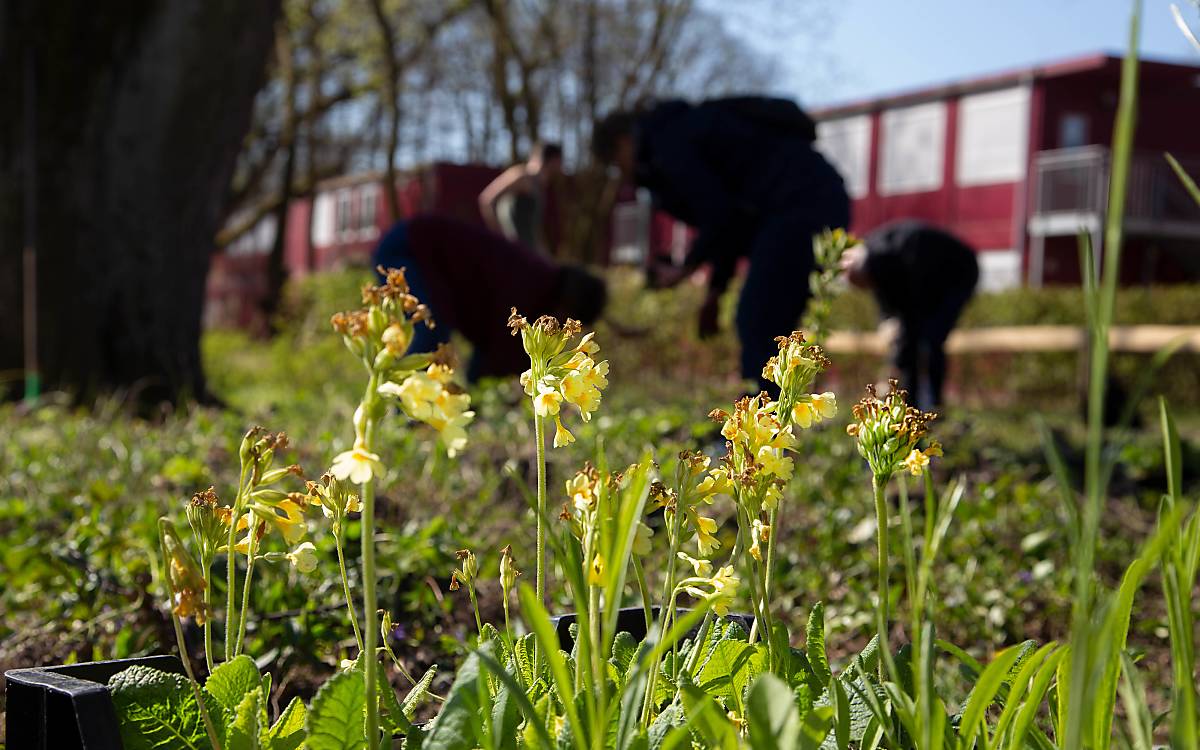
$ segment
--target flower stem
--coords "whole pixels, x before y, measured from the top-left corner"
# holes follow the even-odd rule
[[[378,662],[376,652],[379,633],[378,622],[374,539],[375,535],[374,508],[375,502],[374,477],[362,485],[362,554],[364,611],[365,630],[363,634],[363,647],[367,744],[368,750],[377,750],[379,743],[379,723],[377,689],[377,674]],[[366,449],[372,452],[373,420],[368,419]],[[375,378],[371,377],[370,393],[374,392]]]
[[[877,543],[878,600],[876,612],[880,657],[878,663],[879,678],[881,683],[886,679],[886,657],[891,655],[888,649],[889,595],[888,523],[888,509],[885,492],[886,480],[874,474],[872,479],[877,520]]]
[[[364,650],[364,646],[352,595],[350,589],[345,561],[343,545],[343,519],[339,519],[336,524],[334,536],[340,572],[348,614],[360,653]]]
[[[482,626],[476,592],[473,582],[467,584],[467,587],[477,628],[477,632],[482,642]]]
[[[171,617],[183,665],[192,687],[205,727],[211,746],[216,750],[223,750],[220,742],[205,703],[191,664],[190,656],[187,651],[179,617],[172,612]]]
[[[235,657],[241,654],[249,609],[250,593],[257,543],[256,525],[258,521],[252,510],[250,516],[246,574],[243,586],[241,609],[239,613],[237,638],[234,650]]]
[[[235,604],[236,596],[236,553],[235,548],[237,523],[239,512],[238,505],[235,501],[234,511],[230,524],[226,559],[227,575],[227,581],[224,642],[225,659],[226,663],[233,658],[233,642],[235,629],[234,625],[236,618]]]
[[[534,414],[535,427],[537,478],[536,558],[536,572],[535,591],[539,602],[545,606],[546,565],[545,530],[544,518],[546,511],[546,462],[544,429],[543,418]]]
[[[205,609],[208,614],[203,625],[203,632],[206,666],[210,674],[214,668],[211,618],[211,596],[212,586],[210,578],[211,566],[211,559],[204,562],[202,569],[205,576],[205,584],[204,597]]]

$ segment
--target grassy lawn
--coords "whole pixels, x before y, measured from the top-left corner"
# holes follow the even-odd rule
[[[35,408],[0,405],[0,531],[7,542],[0,550],[0,668],[170,652],[172,640],[160,599],[142,593],[157,590],[155,522],[163,513],[175,516],[192,493],[212,485],[224,499],[236,480],[237,446],[245,427],[255,424],[289,433],[294,460],[315,476],[351,441],[350,419],[362,378],[327,324],[329,313],[354,301],[360,276],[342,273],[294,288],[280,337],[266,343],[228,332],[212,332],[203,343],[212,386],[228,408],[181,410],[150,420],[131,417],[118,396],[85,411],[52,396]],[[932,428],[947,450],[935,473],[939,488],[965,481],[965,494],[937,569],[938,635],[983,655],[1029,637],[1043,641],[1065,637],[1070,624],[1069,505],[1048,476],[1038,424],[1040,418],[1073,467],[1081,462],[1083,436],[1071,383],[1074,358],[1043,360],[1014,358],[1000,375],[977,363],[958,363],[968,406],[950,409]],[[392,635],[397,652],[417,672],[436,661],[448,669],[472,626],[468,607],[447,587],[456,549],[470,546],[480,557],[482,608],[496,620],[498,549],[512,543],[520,566],[532,570],[526,486],[532,483],[533,437],[523,394],[515,380],[471,388],[475,418],[467,451],[452,461],[433,445],[429,433],[394,420],[382,435],[387,476],[380,502],[381,601],[398,625]],[[550,453],[551,504],[557,506],[564,478],[602,450],[612,467],[634,462],[652,445],[665,470],[681,448],[705,448],[716,440],[715,425],[704,416],[739,395],[741,386],[729,375],[736,344],[727,336],[701,343],[692,334],[693,291],[637,295],[632,279],[616,277],[614,306],[623,324],[643,333],[623,338],[602,325],[597,336],[611,365],[611,383],[595,421],[576,432],[576,445]],[[829,386],[838,392],[842,413],[836,421],[802,435],[779,546],[784,562],[781,609],[799,633],[813,603],[825,602],[833,657],[861,648],[870,634],[875,531],[867,470],[842,428],[863,381],[880,371],[878,361],[841,364]],[[348,653],[341,586],[336,581],[332,541],[313,525],[324,564],[302,585],[287,567],[266,567],[256,610],[283,614],[250,622],[250,653],[268,654],[282,694],[306,693]],[[1147,408],[1146,428],[1131,431],[1114,484],[1099,551],[1102,574],[1113,584],[1152,527],[1164,483],[1156,424]],[[1158,583],[1151,579],[1137,606],[1130,645],[1144,651],[1151,672],[1167,665],[1165,615]],[[1195,467],[1200,421],[1194,400],[1178,404],[1188,466]],[[727,518],[718,535],[731,545],[735,523]],[[357,561],[357,526],[352,524],[350,557]],[[1036,397],[1022,392],[1025,383],[1041,389]]]

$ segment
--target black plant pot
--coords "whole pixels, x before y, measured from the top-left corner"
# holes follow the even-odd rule
[[[627,632],[637,641],[643,641],[647,634],[645,611],[643,607],[627,607],[618,611],[616,632]],[[576,614],[572,613],[551,617],[562,650],[570,652],[573,648],[574,640],[570,631],[571,626],[576,623]],[[743,614],[730,614],[721,619],[736,621],[749,632],[754,620],[753,615]],[[657,621],[662,608],[655,605],[652,609],[653,620]],[[694,628],[686,634],[684,638],[695,638],[698,628]],[[677,610],[677,615],[691,611],[683,608]]]
[[[176,656],[163,655],[140,658],[12,670],[6,671],[6,729],[7,747],[18,750],[122,750],[122,745],[116,714],[106,684],[112,676],[130,667],[139,665],[177,674],[184,674],[182,663]]]

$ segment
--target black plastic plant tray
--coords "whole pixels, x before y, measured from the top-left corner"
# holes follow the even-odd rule
[[[139,658],[11,670],[6,672],[6,739],[9,750],[123,750],[118,725],[107,683],[112,676],[132,666],[139,665],[184,675],[182,664],[176,656],[163,655]]]
[[[628,632],[639,642],[645,638],[647,633],[644,607],[629,607],[619,610],[616,628],[618,632]],[[571,635],[570,628],[576,621],[576,614],[572,613],[551,617],[561,649],[570,652],[574,645],[574,640]],[[732,613],[722,619],[737,621],[748,632],[754,620],[751,615]],[[652,617],[658,619],[661,607],[654,606],[652,610]],[[685,637],[695,637],[697,628],[693,628]],[[679,609],[676,616],[691,611],[686,609]]]

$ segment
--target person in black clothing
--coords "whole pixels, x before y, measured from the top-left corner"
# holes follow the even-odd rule
[[[947,232],[919,221],[905,220],[884,226],[867,236],[864,243],[847,250],[840,263],[850,283],[871,290],[883,314],[899,319],[900,329],[894,345],[894,363],[901,374],[901,383],[922,410],[941,406],[946,369],[945,341],[974,292],[978,278],[978,266],[974,250],[963,241]]]
[[[698,230],[683,267],[659,265],[651,269],[653,286],[675,285],[703,264],[711,266],[708,291],[700,312],[700,336],[712,335],[717,329],[718,300],[734,274],[739,257],[751,261],[738,304],[736,326],[741,344],[741,373],[771,391],[775,387],[761,377],[762,366],[777,349],[775,337],[789,334],[802,314],[809,298],[809,275],[814,266],[812,237],[824,229],[848,226],[850,219],[849,201],[840,175],[813,147],[816,129],[811,119],[792,101],[760,97],[745,97],[699,102],[667,101],[637,113],[620,112],[609,115],[594,129],[592,149],[599,160],[619,168],[623,178],[649,189],[657,207]]]

